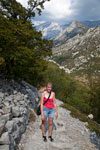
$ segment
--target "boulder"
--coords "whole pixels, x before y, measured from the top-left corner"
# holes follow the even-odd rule
[[[1,116],[1,120],[4,120],[8,121],[12,119],[12,117],[11,113],[7,113],[9,114],[5,114]]]
[[[88,117],[89,119],[93,119],[93,117],[94,119],[93,114],[89,114]]]
[[[6,126],[5,124],[6,131],[10,133],[14,131],[14,121],[12,119],[11,121],[7,121]]]
[[[0,138],[2,134],[5,127],[6,121],[4,120],[0,120]]]
[[[10,145],[10,139],[9,134],[10,133],[6,132],[5,133],[4,132],[0,138],[0,145]]]
[[[13,117],[20,117],[21,116],[20,109],[18,106],[16,106],[12,108],[12,113]]]

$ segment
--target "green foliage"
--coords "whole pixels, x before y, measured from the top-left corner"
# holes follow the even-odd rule
[[[57,63],[61,65],[67,58],[66,56],[61,56],[63,55],[55,57],[54,58],[54,59]]]
[[[98,84],[90,84],[90,89],[75,80],[69,75],[52,63],[49,63],[44,60],[45,57],[52,54],[51,50],[52,46],[52,42],[51,40],[47,40],[42,38],[42,34],[41,32],[37,32],[31,23],[30,19],[35,16],[36,10],[40,16],[41,13],[44,8],[43,4],[47,1],[50,1],[48,0],[29,0],[28,3],[29,7],[27,9],[22,6],[22,5],[15,0],[1,0],[0,3],[0,74],[2,73],[7,77],[17,79],[23,79],[32,84],[36,86],[43,85],[50,81],[51,82],[53,83],[53,88],[56,94],[56,97],[60,99],[67,104],[71,104],[72,105],[79,110],[85,113],[89,113],[90,112],[94,114],[95,118],[96,121],[100,122],[99,115],[100,117],[100,83]],[[100,66],[98,62],[99,62],[99,57],[96,63],[97,65],[92,66],[92,68],[98,69]],[[58,58],[59,63],[62,63],[62,59],[65,60],[65,57]],[[91,67],[90,69],[89,73],[91,74]]]
[[[85,113],[89,113],[91,109],[91,108],[89,104],[89,96],[90,98],[89,92],[89,88],[88,88],[79,82],[75,80],[69,75],[65,73],[65,71],[58,68],[57,65],[53,64],[54,63],[50,63],[49,62],[48,67],[44,73],[45,78],[44,82],[46,83],[47,82],[52,82],[53,84],[53,90],[55,91],[56,95],[56,97],[62,100],[63,102],[68,103],[74,106],[79,110]]]
[[[26,8],[25,8],[19,3],[14,0],[8,0],[6,1],[2,0],[1,2],[0,25],[0,71],[5,74],[6,77],[18,79],[23,79],[32,84],[37,85],[38,81],[42,78],[42,73],[46,67],[47,65],[45,60],[44,59],[47,55],[51,55],[52,41],[50,40],[42,39],[42,34],[41,32],[37,32],[29,20],[25,18],[28,11]]]
[[[28,11],[31,12],[35,9],[38,13],[40,16],[42,12],[42,9],[44,9],[44,3],[47,1],[51,1],[49,0],[29,0],[28,3],[29,6]]]
[[[71,75],[65,73],[63,69],[59,69],[57,65],[53,63],[48,63],[48,67],[47,68],[44,72],[43,74],[44,78],[44,81],[40,84],[44,85],[48,82],[52,82],[53,84],[53,90],[54,90],[56,94],[56,98],[60,99],[61,100],[66,104],[69,106],[71,105],[76,110],[86,114],[92,113],[94,116],[94,120],[100,123],[100,82],[99,78],[98,80],[93,78],[92,80],[90,76],[89,79],[89,83],[90,83],[89,87],[76,80],[72,79],[74,78],[70,76]]]
[[[89,84],[90,88],[90,103],[92,110],[91,108],[91,112],[94,116],[94,118],[99,124],[100,122],[100,80],[98,79],[99,80],[95,80],[91,78],[90,79],[90,86]]]
[[[37,12],[40,16],[43,8],[44,10],[44,3],[47,1],[51,1],[49,0],[28,0],[28,5],[27,9],[24,7],[19,3],[15,0],[0,0],[0,6],[1,4],[0,11],[1,13],[8,18],[12,20],[19,19],[23,20],[23,22],[24,22],[31,19],[31,18],[35,17],[35,15]]]

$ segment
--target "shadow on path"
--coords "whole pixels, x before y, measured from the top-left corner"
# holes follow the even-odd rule
[[[45,132],[49,131],[48,130],[48,120],[46,121]],[[52,131],[57,129],[55,124],[53,119],[53,126]],[[40,129],[42,129],[41,126],[40,124]]]
[[[92,143],[97,146],[95,147],[99,150],[100,150],[100,136],[97,136],[95,132],[92,132],[90,135],[91,144]]]

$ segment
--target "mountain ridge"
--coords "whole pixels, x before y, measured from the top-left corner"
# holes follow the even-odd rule
[[[88,73],[92,72],[91,73],[99,76],[100,72],[100,38],[100,27],[96,27],[88,29],[88,31],[82,35],[79,35],[79,34],[72,38],[67,41],[63,44],[56,46],[52,49],[53,53],[52,59],[61,65],[65,67],[65,69],[69,69],[71,73],[79,71],[82,73],[83,70]]]
[[[72,24],[67,27],[61,32],[60,33],[54,40],[55,45],[59,43],[60,44],[61,44],[68,40],[72,38],[78,34],[85,32],[90,28],[86,26],[77,21],[73,21]]]
[[[38,25],[33,24],[35,25],[33,26],[35,26],[37,31],[42,31],[43,35],[43,38],[52,39],[57,38],[55,37],[59,35],[58,34],[62,31],[66,29],[65,28],[71,25],[73,21],[65,23],[66,24],[61,24],[54,22],[53,23],[56,23],[61,29],[62,30],[57,30],[56,28],[56,31],[51,29],[51,31],[49,28],[49,32],[47,28],[52,24],[52,23],[53,22],[48,22],[44,21],[46,22],[38,23]],[[77,21],[84,25],[90,27],[100,26],[100,20],[96,20],[98,21]]]

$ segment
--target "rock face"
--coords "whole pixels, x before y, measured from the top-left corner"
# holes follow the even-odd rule
[[[41,31],[42,31],[43,35],[43,37],[49,39],[49,40],[53,39],[61,32],[62,32],[63,29],[62,28],[58,23],[54,22],[46,22],[40,25],[36,26],[36,30]]]
[[[66,43],[64,42],[72,38],[78,34],[82,34],[86,32],[89,28],[86,26],[85,26],[77,21],[73,21],[71,25],[66,28],[54,39],[54,43],[57,45],[59,45],[63,43]]]
[[[52,39],[52,40],[58,37],[58,35],[62,34],[66,28],[70,26],[72,24],[72,22],[67,22],[65,24],[61,24],[54,22],[49,22],[39,21],[41,22],[37,21],[36,22],[35,24],[34,24],[37,31],[42,31],[43,35],[43,37],[48,39]],[[80,28],[84,25],[84,28],[85,26],[92,27],[100,26],[100,20],[96,20],[98,21],[81,21],[80,23],[78,22],[78,24],[83,24],[83,25],[79,26],[79,28],[78,29]],[[76,31],[71,33],[76,33],[78,32],[75,32],[79,30],[73,30]],[[76,22],[76,25],[77,23],[77,21],[74,21],[73,23],[75,23]],[[71,35],[73,34],[68,34]]]
[[[79,34],[65,42],[65,43],[60,45],[53,48],[53,54],[52,59],[58,63],[62,66],[64,66],[65,69],[69,69],[72,74],[72,72],[88,70],[89,69],[91,73],[98,75],[100,75],[100,27],[94,27],[96,28],[91,28],[85,33],[81,35],[79,35]]]
[[[17,146],[20,140],[22,135],[25,131],[29,121],[30,111],[30,107],[34,108],[32,109],[36,108],[37,105],[38,95],[37,89],[24,81],[22,81],[19,85],[16,81],[12,80],[7,81],[9,80],[1,79],[0,77],[0,150],[16,150],[17,148]]]
[[[85,126],[89,123],[85,122],[85,123],[78,120],[80,119],[73,118],[71,117],[70,112],[71,111],[65,110],[66,109],[60,107],[60,104],[62,104],[62,102],[56,99],[56,101],[58,108],[58,113],[59,115],[57,121],[54,117],[53,126],[53,133],[52,135],[54,139],[54,142],[50,142],[49,139],[47,138],[47,142],[44,142],[42,138],[41,123],[41,116],[37,117],[37,118],[34,124],[31,123],[29,124],[25,133],[23,136],[19,145],[19,150],[40,150],[38,149],[45,150],[99,150],[100,148],[100,141],[94,132],[90,132],[90,130]],[[48,137],[48,123],[47,121],[46,128],[46,133],[47,137]]]

